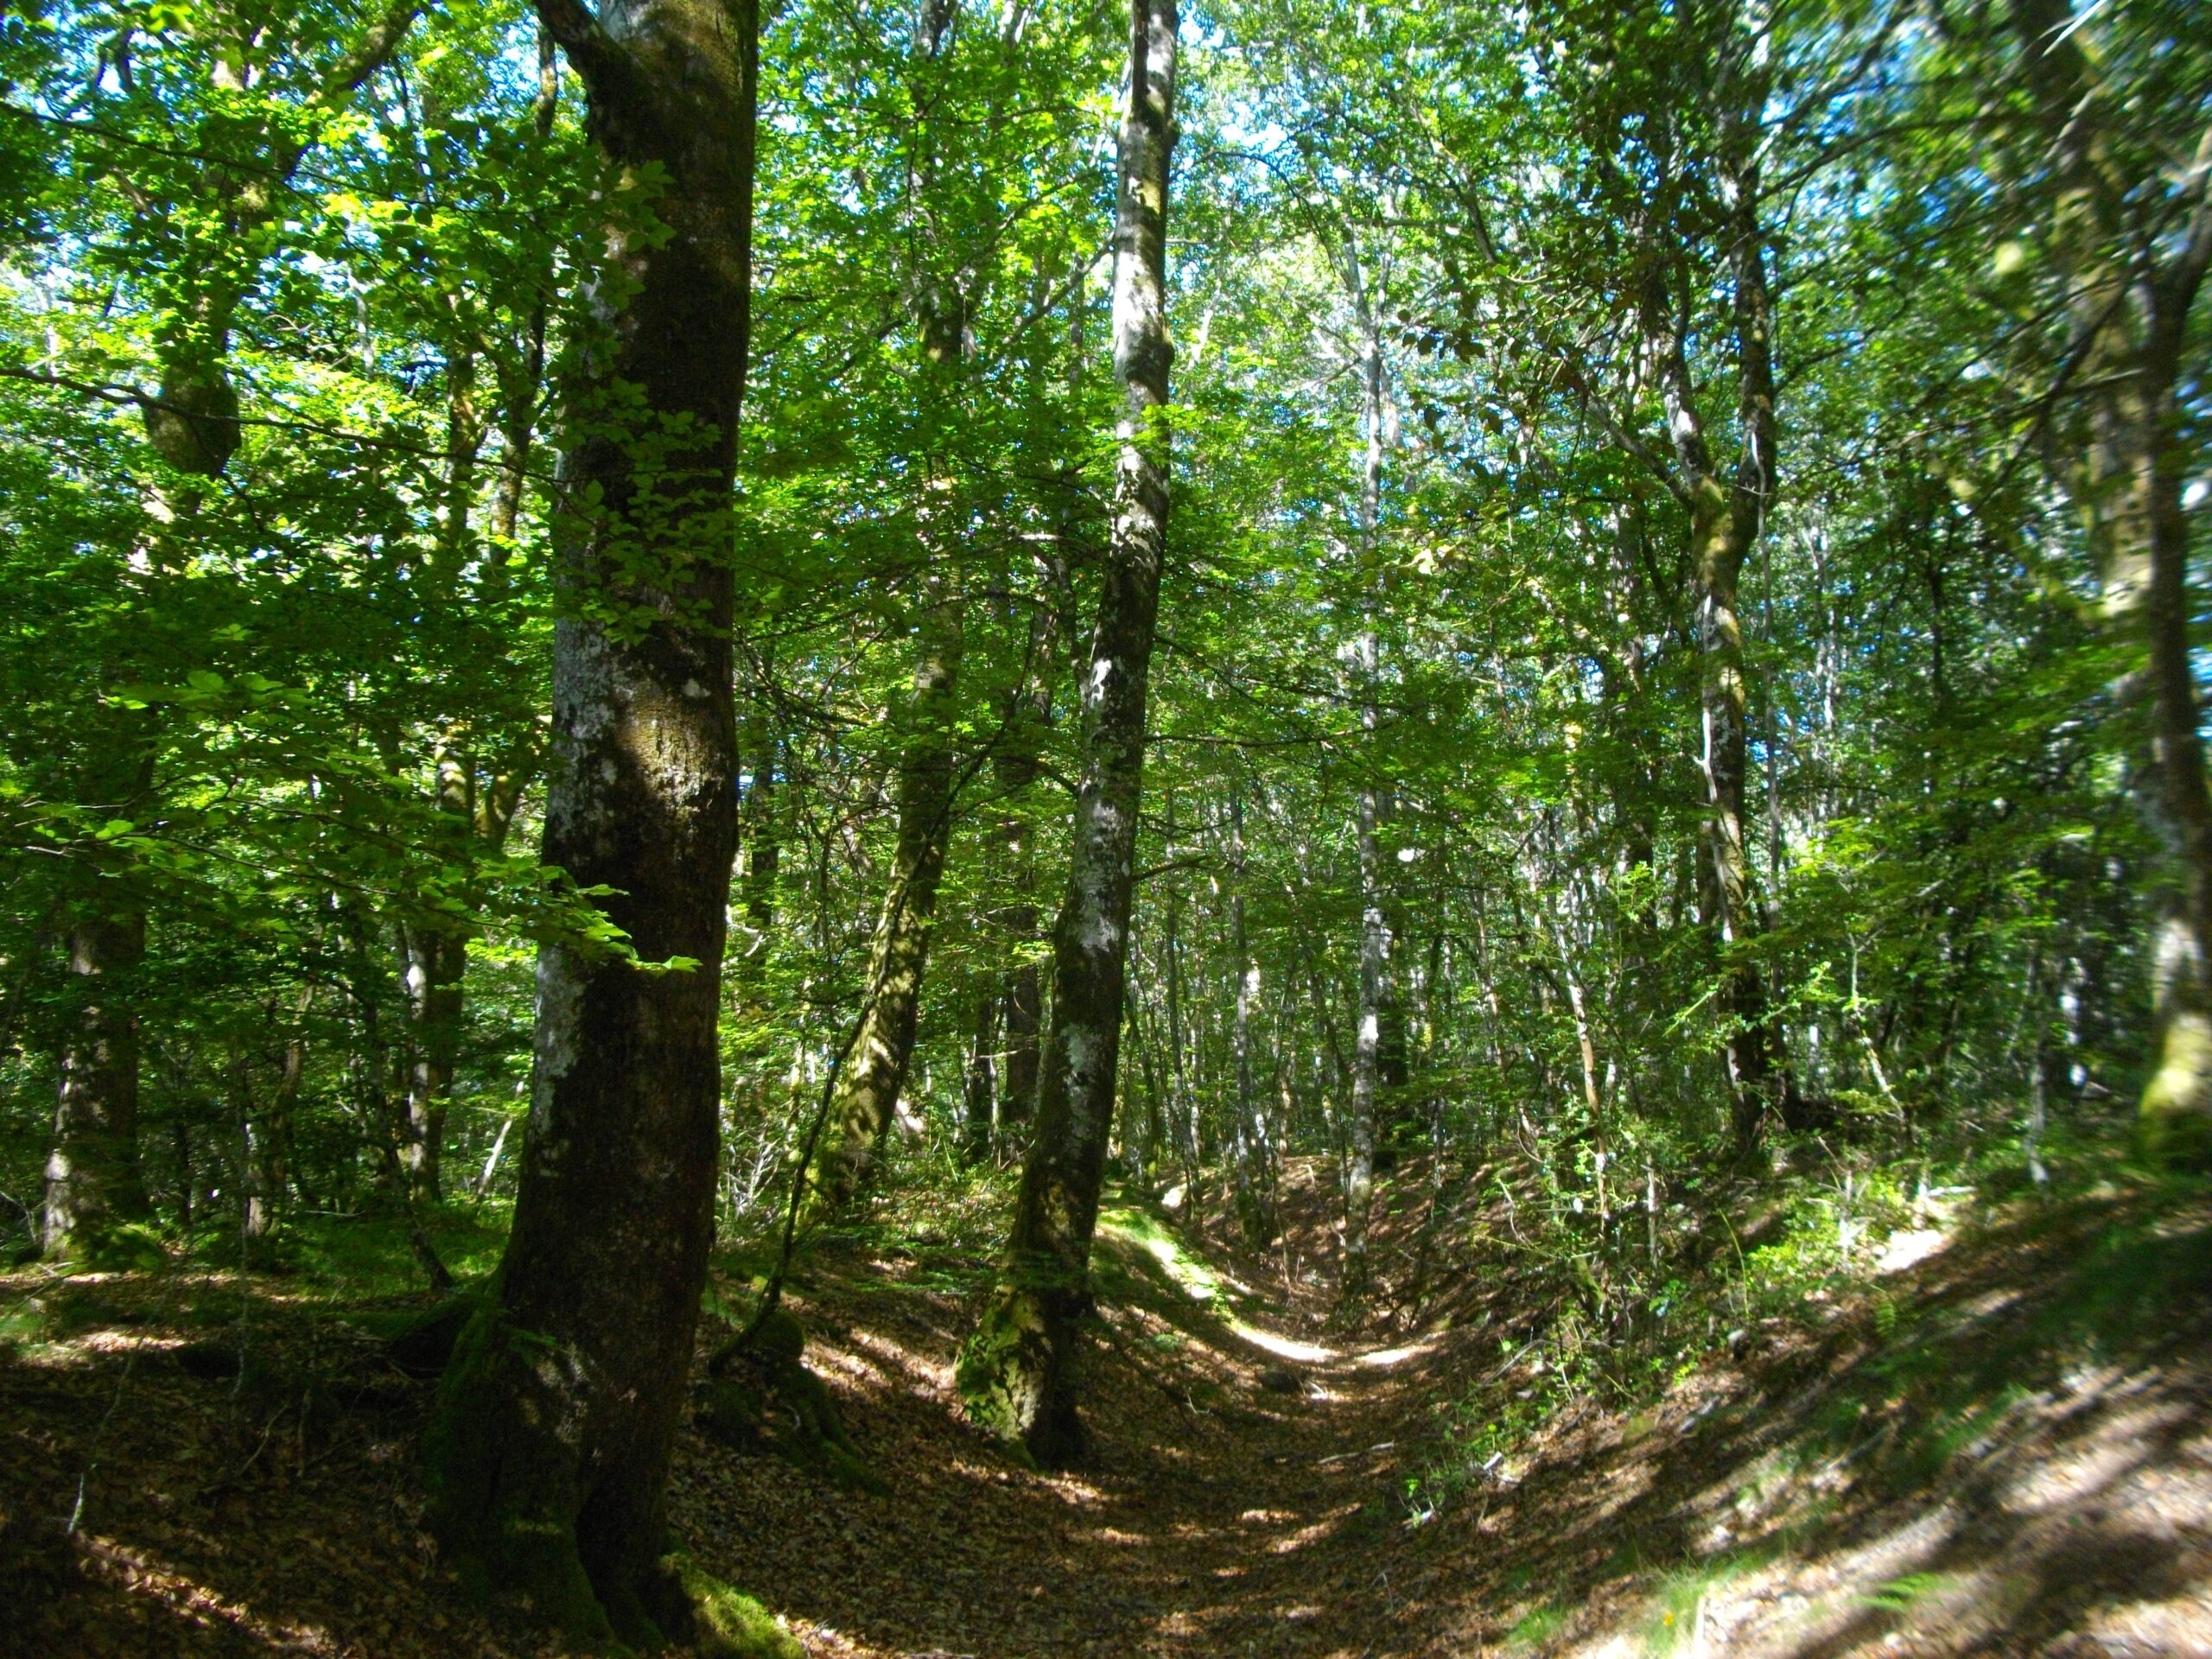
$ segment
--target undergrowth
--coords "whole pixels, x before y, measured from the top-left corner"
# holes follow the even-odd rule
[[[1649,1431],[1653,1408],[1678,1385],[1717,1359],[1752,1351],[1793,1330],[1817,1339],[1850,1319],[1877,1350],[1855,1375],[1863,1382],[1826,1402],[1808,1457],[1866,1453],[1866,1420],[1885,1400],[1916,1402],[1880,1441],[1883,1478],[1899,1486],[1926,1479],[1991,1432],[2031,1384],[2021,1380],[2060,1363],[2088,1363],[2135,1343],[2176,1307],[2203,1306],[2212,1280],[2212,1229],[2178,1219],[2205,1190],[2191,1178],[2152,1177],[2128,1165],[2120,1138],[2074,1142],[2054,1179],[2038,1188],[2024,1183],[2017,1154],[2009,1146],[1883,1165],[1865,1151],[1840,1155],[1823,1142],[1792,1148],[1796,1160],[1734,1184],[1685,1182],[1606,1226],[1584,1206],[1539,1202],[1556,1183],[1540,1167],[1514,1176],[1494,1164],[1480,1178],[1499,1199],[1484,1207],[1460,1244],[1465,1256],[1501,1255],[1535,1278],[1515,1299],[1546,1311],[1500,1331],[1491,1368],[1473,1388],[1440,1409],[1434,1448],[1402,1493],[1407,1524],[1422,1526],[1478,1494],[1512,1485],[1539,1439],[1571,1408],[1593,1407],[1620,1414],[1626,1440]],[[1963,1362],[1942,1334],[1967,1316],[1910,1304],[1898,1275],[1923,1256],[2008,1215],[2091,1229],[2077,1265],[2016,1334]]]

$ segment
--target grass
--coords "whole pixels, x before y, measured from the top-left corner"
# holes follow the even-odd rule
[[[1548,1605],[1539,1605],[1524,1613],[1510,1630],[1507,1638],[1508,1647],[1526,1649],[1542,1645],[1557,1637],[1566,1627],[1569,1615],[1566,1609]]]

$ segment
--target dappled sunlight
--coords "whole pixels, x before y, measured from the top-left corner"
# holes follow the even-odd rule
[[[1334,1361],[1341,1357],[1337,1351],[1271,1332],[1240,1319],[1230,1319],[1227,1326],[1241,1339],[1278,1357],[1304,1363],[1322,1363]],[[1361,1363],[1370,1363],[1370,1357],[1361,1356]]]
[[[1411,1360],[1421,1357],[1433,1351],[1434,1344],[1420,1344],[1361,1353],[1354,1357],[1356,1363],[1363,1368],[1374,1370],[1391,1370]]]

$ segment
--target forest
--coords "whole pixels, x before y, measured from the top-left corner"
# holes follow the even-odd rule
[[[0,1655],[1017,1659],[1028,1656],[2079,1656],[2212,1651],[2212,17],[2169,0],[5,0],[0,60]]]

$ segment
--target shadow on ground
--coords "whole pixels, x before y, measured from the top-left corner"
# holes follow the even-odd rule
[[[1326,1211],[1310,1169],[1292,1185],[1293,1227],[1268,1257],[1188,1241],[1164,1212],[1126,1204],[1108,1214],[1090,1379],[1097,1459],[1077,1477],[1021,1469],[958,1419],[950,1371],[987,1264],[953,1249],[831,1240],[806,1262],[793,1299],[810,1332],[807,1361],[829,1384],[880,1494],[688,1434],[675,1478],[674,1524],[709,1568],[762,1596],[818,1655],[1443,1656],[1494,1650],[1783,1655],[2212,1653],[2212,1223],[2200,1205],[2122,1193],[2005,1217],[1858,1300],[1754,1328],[1652,1401],[1569,1408],[1437,1503],[1408,1494],[1447,1454],[1444,1423],[1527,1391],[1549,1306],[1512,1264],[1440,1257],[1403,1217],[1379,1241],[1401,1280],[1368,1327],[1329,1324]],[[560,1649],[492,1624],[454,1597],[423,1532],[415,1452],[432,1384],[395,1366],[365,1306],[284,1278],[172,1272],[58,1278],[29,1271],[0,1278],[0,1316],[14,1322],[0,1377],[0,1641],[26,1655],[534,1656]]]

